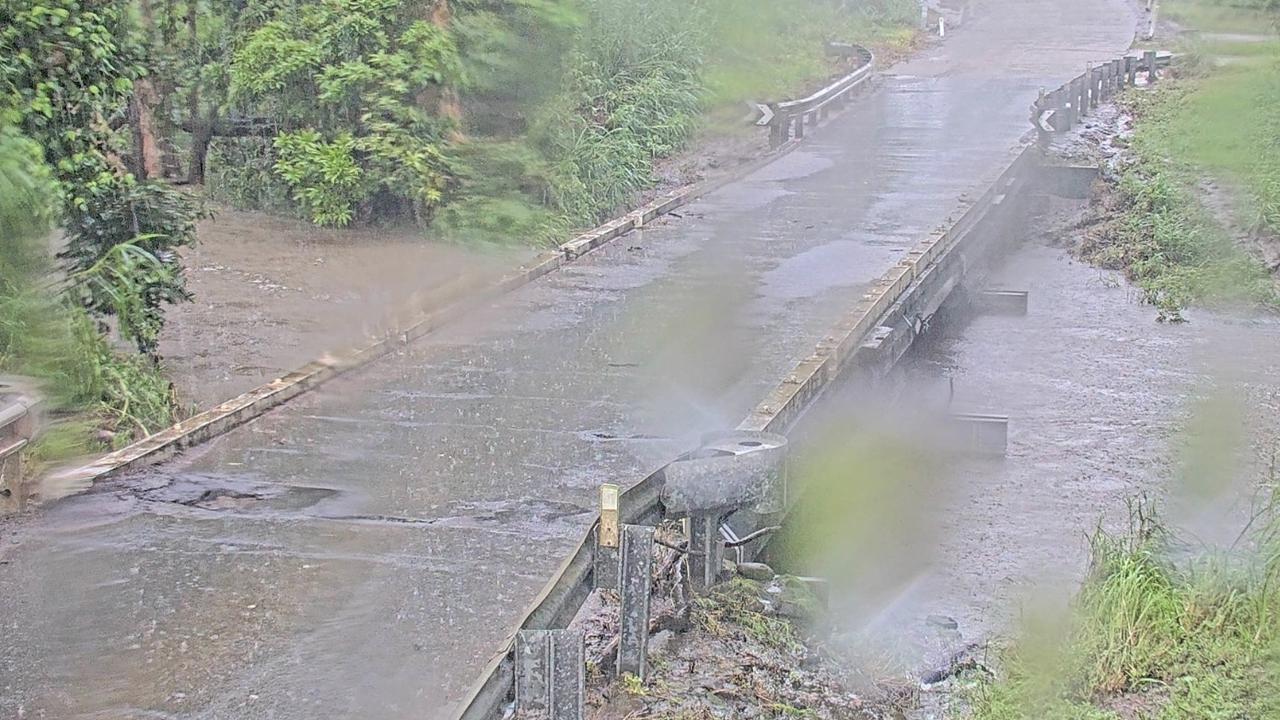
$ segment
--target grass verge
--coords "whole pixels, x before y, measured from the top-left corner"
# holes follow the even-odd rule
[[[1175,562],[1175,541],[1145,504],[1132,507],[1130,531],[1116,536],[1099,531],[1092,538],[1092,567],[1065,623],[1029,623],[1027,634],[1004,655],[1005,674],[999,681],[978,680],[972,691],[970,720],[1012,720],[1016,718],[1044,718],[1048,720],[1118,720],[1122,718],[1185,720],[1280,718],[1280,523],[1275,507],[1265,508],[1253,533],[1250,553],[1220,553]]]
[[[1280,296],[1266,266],[1239,240],[1261,238],[1260,243],[1280,241],[1280,42],[1214,38],[1189,41],[1178,73],[1152,90],[1128,93],[1122,100],[1136,120],[1129,161],[1117,186],[1117,208],[1121,217],[1098,242],[1085,248],[1086,258],[1105,266],[1125,269],[1159,311],[1162,319],[1178,320],[1184,307],[1196,302],[1246,304],[1280,307]],[[1276,19],[1275,13],[1187,0],[1174,3],[1169,11],[1184,22],[1220,31],[1270,28],[1260,17]],[[1208,191],[1204,180],[1212,178],[1231,190],[1217,194]]]

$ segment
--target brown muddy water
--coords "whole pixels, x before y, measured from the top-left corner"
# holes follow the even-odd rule
[[[830,577],[833,611],[839,623],[834,644],[847,655],[854,675],[868,681],[896,677],[914,680],[963,649],[982,657],[987,642],[1016,632],[1020,616],[1032,609],[1065,607],[1088,567],[1088,535],[1099,526],[1118,532],[1128,527],[1128,502],[1141,495],[1160,501],[1166,517],[1189,547],[1230,545],[1239,532],[1280,438],[1280,318],[1192,310],[1185,324],[1157,323],[1155,311],[1117,274],[1080,263],[1046,237],[1085,203],[1047,198],[1037,205],[1056,209],[1033,221],[1031,238],[990,275],[988,287],[1031,291],[1027,316],[981,315],[934,328],[899,370],[895,393],[875,399],[843,388],[804,421],[792,476],[806,485],[808,507],[797,547],[821,547],[791,569]],[[1008,454],[999,458],[943,454],[933,448],[945,409],[1008,415]],[[941,717],[944,705],[925,688],[920,717]]]
[[[160,341],[160,354],[182,402],[201,410],[277,378],[329,352],[339,352],[382,335],[432,308],[423,304],[431,292],[461,279],[492,280],[536,255],[536,248],[451,245],[426,239],[414,228],[323,229],[297,219],[219,207],[211,218],[199,223],[197,245],[182,250],[186,282],[196,301],[170,307]]]

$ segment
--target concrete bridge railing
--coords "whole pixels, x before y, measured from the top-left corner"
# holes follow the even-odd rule
[[[35,437],[37,427],[36,412],[39,402],[29,395],[6,391],[6,387],[0,384],[0,511],[22,509],[27,499],[22,453]]]

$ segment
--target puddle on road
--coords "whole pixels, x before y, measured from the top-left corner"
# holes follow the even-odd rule
[[[869,284],[883,273],[883,268],[894,263],[904,252],[902,248],[891,246],[874,246],[860,240],[841,240],[824,244],[802,252],[784,260],[772,269],[762,274],[760,288],[762,295],[768,298],[788,300],[814,297],[832,289]]]
[[[154,503],[165,503],[206,510],[229,511],[241,514],[299,513],[340,495],[338,490],[327,488],[263,483],[235,476],[194,474],[173,477],[164,485],[138,493],[139,499]]]
[[[136,490],[136,497],[152,511],[161,514],[188,509],[233,517],[278,521],[308,519],[365,524],[430,525],[446,527],[500,529],[533,537],[563,537],[566,522],[576,527],[593,509],[570,503],[531,498],[484,502],[465,502],[430,508],[427,512],[409,516],[366,513],[358,494],[329,488],[263,483],[240,477],[193,474],[173,477],[160,485]]]

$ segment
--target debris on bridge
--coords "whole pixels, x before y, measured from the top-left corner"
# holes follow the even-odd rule
[[[615,678],[600,663],[589,664],[587,716],[593,720],[620,720],[624,718],[690,718],[723,719],[790,717],[845,719],[893,717],[893,710],[910,697],[913,688],[879,684],[850,676],[848,666],[826,642],[831,627],[821,598],[805,580],[780,574],[762,582],[739,575],[691,601],[682,615],[676,598],[665,597],[656,605],[649,649],[649,676],[644,684],[628,674]],[[593,657],[609,658],[609,648],[597,646]],[[585,622],[601,622],[599,616]]]

